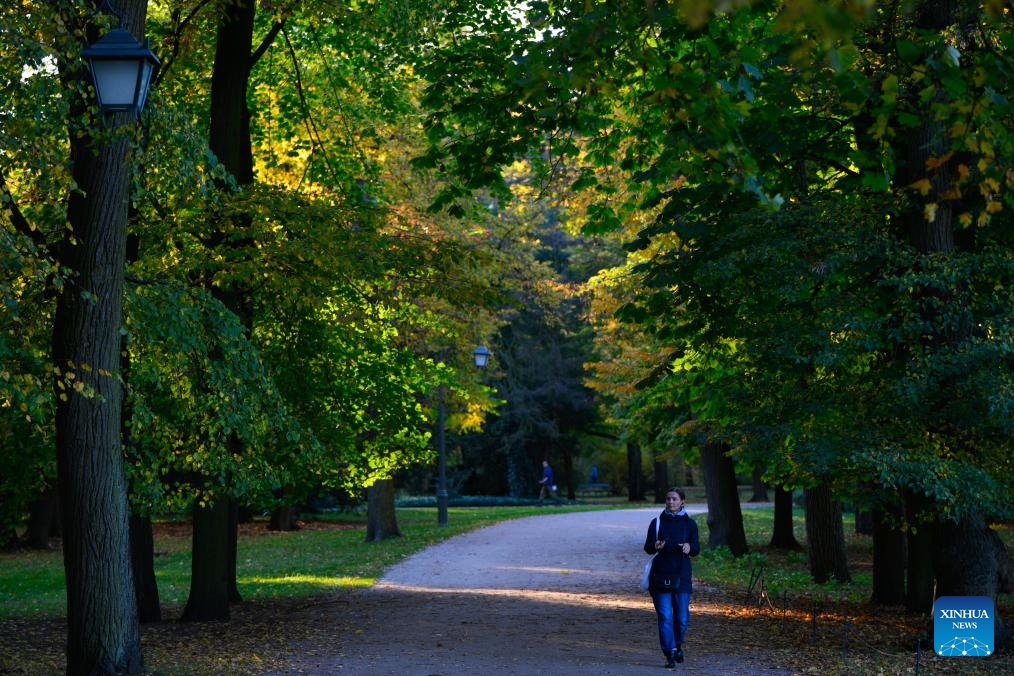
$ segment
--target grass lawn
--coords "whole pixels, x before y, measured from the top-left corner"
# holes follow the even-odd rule
[[[238,546],[237,583],[243,599],[292,598],[309,597],[334,591],[336,587],[363,587],[372,585],[387,567],[407,556],[443,539],[500,521],[547,513],[544,507],[504,507],[451,508],[448,513],[448,526],[441,528],[436,524],[436,510],[424,508],[399,509],[397,515],[402,537],[371,543],[365,542],[366,511],[351,511],[315,516],[304,522],[301,530],[281,533],[268,531],[263,520],[241,525]],[[64,617],[66,601],[62,553],[56,548],[48,551],[22,550],[0,554],[0,618],[41,618]],[[159,522],[155,524],[155,570],[161,603],[165,606],[184,605],[189,594],[191,537],[189,523]],[[553,507],[554,512],[611,508],[607,506],[568,506]]]

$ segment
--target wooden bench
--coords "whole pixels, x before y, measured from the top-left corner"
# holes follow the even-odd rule
[[[595,483],[581,483],[576,486],[574,494],[578,497],[606,497],[612,494],[611,488],[609,483],[601,482]]]

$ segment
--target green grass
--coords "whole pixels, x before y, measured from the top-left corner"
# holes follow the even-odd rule
[[[810,595],[819,596],[829,595],[860,603],[870,597],[872,580],[866,564],[872,557],[870,538],[855,534],[854,519],[846,514],[844,524],[852,581],[848,583],[829,582],[822,584],[814,583],[809,572],[809,563],[805,551],[779,551],[768,547],[771,537],[773,508],[751,508],[743,510],[744,527],[750,552],[736,559],[724,548],[709,550],[704,548],[694,564],[694,575],[704,583],[728,591],[740,591],[746,594],[753,580],[756,589],[760,580],[770,597]],[[805,543],[805,519],[803,510],[796,508],[793,515],[793,529],[798,542]],[[702,531],[702,549],[707,541],[706,515],[697,519]]]
[[[449,508],[447,527],[437,526],[435,509],[404,508],[397,511],[398,524],[404,536],[373,543],[365,542],[366,512],[344,512],[321,517],[335,526],[328,529],[307,528],[296,532],[268,533],[263,523],[255,523],[258,535],[241,535],[238,543],[237,582],[241,596],[251,599],[312,597],[342,588],[369,586],[392,564],[443,539],[500,521],[547,513],[546,507],[521,507]],[[57,550],[47,551],[20,551],[0,555],[0,618],[33,619],[64,616],[66,601],[62,554]],[[172,535],[170,529],[158,529],[155,544],[155,570],[161,604],[170,606],[185,603],[189,592],[191,565],[189,534]],[[552,513],[609,508],[601,506],[564,506],[552,507]]]
[[[388,566],[441,540],[494,522],[547,513],[545,506],[494,506],[479,508],[450,508],[448,527],[437,527],[434,508],[400,508],[397,513],[403,536],[373,543],[365,542],[365,512],[341,512],[323,518],[334,523],[331,529],[308,528],[290,533],[269,533],[262,522],[254,525],[259,535],[240,535],[237,570],[239,591],[244,598],[254,599],[314,597],[344,588],[371,586]],[[703,584],[734,593],[746,593],[755,574],[762,571],[765,588],[775,603],[780,597],[821,596],[862,603],[871,597],[871,538],[855,534],[851,517],[846,517],[845,528],[852,582],[816,584],[810,578],[806,552],[783,552],[768,548],[773,514],[770,508],[742,510],[750,554],[734,559],[726,549],[704,550],[694,563],[694,574]],[[62,557],[57,550],[41,552],[23,551],[0,555],[0,618],[31,618],[62,617],[65,611],[65,588]],[[169,606],[186,603],[190,580],[190,536],[184,533],[175,535],[163,527],[155,539],[155,566],[161,604]],[[604,505],[565,505],[553,508],[551,513],[646,506],[619,501]],[[794,529],[798,542],[804,543],[805,523],[800,509],[794,513]],[[1009,549],[1014,548],[1014,527],[996,528]],[[706,515],[698,515],[702,547],[707,543]]]

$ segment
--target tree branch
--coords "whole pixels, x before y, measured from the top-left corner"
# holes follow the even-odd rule
[[[8,187],[4,174],[0,171],[0,201],[4,210],[8,213],[10,222],[16,231],[28,238],[40,249],[50,256],[52,255],[52,247],[46,240],[40,231],[36,228],[24,217]]]

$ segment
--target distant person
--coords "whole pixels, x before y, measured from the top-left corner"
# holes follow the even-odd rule
[[[542,477],[538,483],[540,487],[539,501],[541,501],[549,494],[555,501],[557,498],[556,487],[552,468],[547,460],[542,460],[543,472]]]
[[[656,554],[652,562],[649,580],[649,589],[657,615],[658,633],[661,648],[666,660],[666,668],[673,668],[684,660],[683,645],[689,620],[689,606],[692,589],[692,570],[690,557],[699,555],[699,537],[697,524],[687,513],[684,505],[685,492],[677,487],[667,490],[665,510],[649,526],[643,550],[649,554]]]
[[[598,471],[597,466],[592,465],[590,473],[590,483],[598,483]]]

